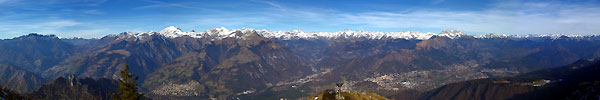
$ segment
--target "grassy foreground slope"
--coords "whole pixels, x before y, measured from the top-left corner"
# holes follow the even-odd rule
[[[386,98],[374,93],[369,93],[359,92],[351,90],[352,91],[346,92],[342,92],[341,94],[344,98],[344,100],[390,100]],[[319,93],[308,98],[306,99],[309,100],[337,100],[335,99],[336,93],[334,92],[329,92],[333,90],[332,89],[328,89]]]

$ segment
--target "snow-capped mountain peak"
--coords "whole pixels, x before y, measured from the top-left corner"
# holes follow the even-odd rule
[[[511,36],[505,34],[501,34],[489,33],[490,34],[481,35],[473,36],[476,38],[507,38]]]
[[[416,39],[421,40],[425,40],[430,38],[436,34],[428,32],[428,33],[415,32],[411,31],[403,32],[372,32],[361,30],[357,31],[353,31],[348,29],[336,32],[305,32],[301,30],[281,31],[257,30],[252,29],[248,28],[238,29],[231,30],[224,27],[211,29],[205,31],[201,33],[189,32],[182,32],[181,29],[177,28],[173,26],[170,26],[157,33],[166,37],[173,38],[187,35],[193,37],[198,38],[202,38],[221,39],[229,37],[238,38],[243,38],[250,35],[255,33],[262,37],[271,38],[287,39],[308,38],[325,38],[329,39],[334,38],[360,38],[358,37],[374,39],[391,38]],[[440,36],[445,36],[449,37],[453,39],[460,36],[465,35],[464,33],[456,30],[447,30],[437,35]]]
[[[216,28],[208,30],[207,30],[203,33],[206,33],[206,35],[213,36],[224,36],[229,35],[232,31],[229,30],[224,27],[220,27],[222,28]]]
[[[442,32],[437,35],[438,36],[443,36],[453,39],[458,38],[463,36],[467,36],[466,35],[465,33],[458,30],[443,30]]]
[[[408,39],[425,40],[429,39],[434,36],[443,37],[447,37],[451,39],[456,39],[461,37],[470,36],[458,30],[444,30],[438,34],[433,33],[429,32],[425,33],[411,31],[399,32],[373,32],[361,30],[357,31],[348,30],[348,29],[340,31],[334,32],[305,32],[301,30],[279,31],[259,30],[255,30],[250,28],[234,29],[228,29],[224,27],[206,30],[203,32],[196,33],[195,31],[188,32],[184,32],[180,29],[174,26],[170,26],[158,32],[154,32],[152,31],[144,33],[124,32],[118,35],[113,35],[123,38],[134,37],[138,40],[143,40],[147,37],[153,35],[160,35],[169,38],[174,38],[184,36],[189,36],[193,38],[206,38],[211,40],[215,40],[227,38],[236,38],[245,39],[250,36],[258,36],[268,38],[274,38],[287,40],[292,39],[326,39],[349,38],[358,38],[381,39],[389,38],[394,39]],[[558,38],[562,36],[571,37],[585,37],[580,35],[565,35],[561,34],[541,35],[517,35],[495,34],[489,34],[473,36],[471,37],[478,38],[519,38],[542,37]]]
[[[172,37],[177,37],[185,35],[184,32],[180,31],[182,30],[174,26],[170,26],[164,29],[157,33],[159,33],[159,34],[164,36],[167,37],[174,38]]]

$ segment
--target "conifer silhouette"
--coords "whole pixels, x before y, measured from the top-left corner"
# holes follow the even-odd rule
[[[111,93],[111,98],[114,100],[138,100],[144,95],[137,92],[138,86],[136,83],[138,79],[133,73],[129,73],[129,67],[127,64],[124,66],[124,70],[120,71],[120,73],[121,79],[118,80],[119,86],[120,87],[116,89],[117,95],[115,93]]]

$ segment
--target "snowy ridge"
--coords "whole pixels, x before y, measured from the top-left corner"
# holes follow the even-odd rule
[[[414,39],[422,39],[420,40],[428,39],[435,35],[434,33],[429,33],[411,32],[413,31],[405,32],[375,32],[357,31],[353,31],[347,30],[335,32],[303,32],[302,30],[282,31],[272,31],[260,30],[258,33],[265,37],[272,38],[288,39],[303,38],[351,38],[362,37],[372,39],[393,38]]]
[[[542,34],[538,35],[534,34],[520,35],[512,35],[500,34],[488,33],[490,34],[480,35],[472,36],[475,38],[537,38],[544,37],[553,39],[557,39],[562,37],[575,38],[593,37],[600,36],[600,35],[596,34],[597,35],[584,35],[566,34]]]
[[[196,33],[194,32],[182,32],[181,29],[177,28],[173,26],[170,26],[164,29],[157,33],[159,33],[159,34],[164,36],[167,37],[171,38],[183,36],[187,35],[191,36],[195,36]]]
[[[453,39],[459,38],[465,36],[467,36],[465,33],[458,30],[445,30],[443,31],[436,36],[443,36]]]
[[[142,33],[128,32],[124,32],[118,35],[111,35],[113,36],[117,36],[121,38],[125,38],[134,37],[138,40],[143,39],[148,36],[155,35],[161,35],[170,38],[174,38],[184,36],[189,36],[195,38],[209,38],[213,40],[215,39],[232,38],[238,38],[245,39],[245,37],[255,34],[262,37],[271,38],[284,39],[282,40],[298,39],[302,38],[307,39],[317,39],[322,38],[326,39],[349,38],[358,38],[381,39],[387,38],[396,39],[408,39],[425,40],[429,39],[434,36],[441,37],[447,37],[451,39],[455,39],[463,37],[484,38],[521,38],[544,37],[549,37],[554,39],[559,38],[564,36],[569,37],[573,37],[578,38],[585,37],[582,35],[569,35],[561,34],[539,35],[517,35],[495,34],[492,33],[483,35],[476,35],[472,36],[458,30],[445,30],[437,34],[429,32],[425,33],[409,31],[403,32],[381,32],[357,31],[346,30],[335,32],[305,32],[301,30],[281,31],[257,30],[246,28],[230,30],[223,27],[219,28],[210,29],[203,32],[197,33],[193,31],[191,32],[184,32],[180,29],[174,26],[170,26],[158,32],[153,32],[153,31]]]

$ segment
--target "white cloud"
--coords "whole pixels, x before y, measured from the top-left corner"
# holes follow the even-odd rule
[[[65,33],[68,33],[62,36],[69,37],[75,37],[90,38],[94,38],[101,37],[105,34],[110,34],[108,33],[112,31],[111,30],[107,28],[102,28],[98,29],[87,29],[73,30]]]
[[[447,0],[432,0],[432,4],[439,4],[445,2]]]
[[[1,6],[5,4],[9,4],[18,2],[21,0],[0,0],[0,6]]]
[[[97,10],[93,9],[95,10],[83,10],[82,12],[86,14],[94,14],[95,15],[104,14],[104,12]]]
[[[198,25],[245,26],[251,25],[276,26],[291,28],[299,28],[324,27],[358,29],[356,28],[407,31],[398,29],[457,29],[471,33],[468,34],[502,33],[507,34],[595,34],[600,33],[600,28],[595,28],[600,26],[600,7],[590,5],[572,4],[567,4],[559,2],[499,2],[492,5],[489,9],[478,11],[459,11],[437,10],[426,10],[420,9],[409,11],[398,12],[384,11],[375,11],[354,13],[311,7],[292,7],[274,2],[254,1],[264,5],[271,6],[271,9],[264,10],[259,12],[243,12],[217,13],[209,15],[192,16],[184,19],[195,19],[185,24]]]
[[[468,34],[479,33],[531,34],[553,34],[557,33],[574,34],[591,34],[600,33],[600,19],[600,6],[581,4],[572,4],[557,2],[511,2],[499,1],[486,9],[477,11],[461,11],[426,9],[413,9],[406,11],[382,11],[348,12],[311,6],[300,6],[285,4],[281,4],[277,2],[256,0],[249,3],[240,4],[241,6],[254,7],[242,10],[221,11],[207,10],[185,3],[176,3],[156,1],[148,1],[151,5],[141,6],[136,9],[160,7],[169,7],[195,9],[201,9],[201,14],[194,13],[161,15],[157,17],[144,16],[137,20],[120,22],[122,26],[117,26],[112,22],[108,25],[109,20],[97,20],[82,22],[74,20],[55,18],[39,18],[22,20],[19,13],[2,12],[5,16],[0,16],[0,32],[7,33],[18,33],[25,34],[31,32],[37,32],[47,34],[54,34],[61,33],[66,37],[79,35],[83,37],[114,32],[127,31],[133,27],[144,27],[136,30],[144,32],[150,30],[161,30],[156,28],[167,27],[162,25],[186,26],[188,30],[200,26],[204,28],[231,27],[247,27],[251,28],[260,27],[273,30],[282,29],[302,29],[308,31],[335,31],[345,29],[366,29],[370,31],[384,30],[389,31],[408,31],[405,29],[457,29],[468,32]],[[92,14],[101,14],[105,12],[96,10],[78,10],[64,9],[64,11],[83,11]],[[428,32],[440,32],[434,30]]]
[[[593,6],[573,5],[549,3],[509,3],[505,4],[499,4],[495,8],[482,11],[434,11],[420,10],[409,12],[400,13],[390,12],[371,12],[351,14],[343,14],[338,21],[347,24],[357,24],[372,28],[426,28],[449,29],[458,29],[471,32],[488,33],[529,34],[555,34],[559,33],[572,34],[582,34],[599,33],[600,29],[595,27],[600,26],[600,7]]]
[[[41,25],[45,27],[65,27],[79,25],[82,23],[80,22],[79,22],[72,20],[58,20],[56,21],[51,21],[40,24]]]
[[[278,4],[274,2],[269,1],[255,0],[251,0],[251,1],[259,3],[262,3],[276,8],[283,9],[284,7],[279,4]]]
[[[184,3],[179,3],[165,2],[150,0],[143,0],[147,2],[154,3],[149,5],[139,6],[132,9],[142,9],[159,8],[168,8],[175,7],[179,8],[196,9],[210,11],[215,11],[217,10],[203,8],[195,6],[191,6],[187,5]]]
[[[77,21],[71,20],[58,19],[54,19],[50,21],[4,21],[0,20],[0,32],[4,33],[5,34],[19,34],[36,33],[49,34],[53,34],[62,33],[69,29],[66,28],[75,27],[84,24],[82,23]],[[10,38],[18,36],[19,35],[2,35],[3,37],[1,38]]]
[[[74,26],[82,24],[83,23],[72,20],[53,20],[55,21],[50,21],[35,23],[19,25],[22,26],[23,28],[30,29],[53,29],[67,27]]]
[[[189,19],[192,21],[184,21],[184,23],[170,23],[170,25],[175,25],[179,24],[188,25],[198,25],[210,28],[225,27],[246,27],[251,28],[262,27],[266,28],[270,30],[277,30],[273,28],[288,29],[306,29],[306,27],[320,27],[316,25],[333,25],[338,24],[334,22],[330,22],[332,18],[336,17],[338,13],[333,10],[319,8],[309,7],[292,7],[288,5],[280,4],[276,2],[257,0],[252,0],[251,7],[255,7],[259,9],[255,11],[229,12],[225,11],[217,12],[209,14],[195,15],[191,15],[187,16],[178,15],[179,19]]]

